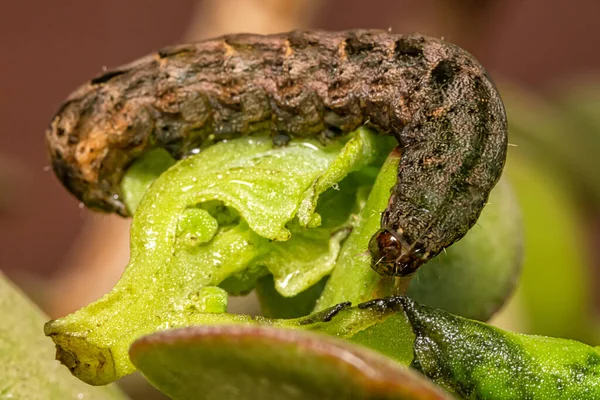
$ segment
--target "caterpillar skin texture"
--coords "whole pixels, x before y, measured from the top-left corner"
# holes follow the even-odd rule
[[[381,220],[382,230],[375,234],[369,246],[373,259],[373,268],[382,275],[411,275],[419,266],[462,237],[476,221],[503,169],[507,145],[507,121],[500,96],[485,71],[472,56],[460,48],[437,39],[415,34],[405,35],[373,30],[353,30],[344,32],[298,31],[266,36],[247,34],[229,35],[196,43],[167,48],[90,81],[71,94],[54,118],[46,134],[54,171],[65,186],[87,206],[127,216],[128,211],[120,199],[120,181],[125,170],[134,159],[150,148],[162,147],[179,159],[216,141],[270,131],[276,145],[284,145],[290,138],[312,136],[325,141],[351,132],[366,122],[383,134],[395,135],[401,152],[398,179]]]

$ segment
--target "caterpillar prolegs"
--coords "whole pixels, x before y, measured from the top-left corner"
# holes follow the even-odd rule
[[[381,220],[381,230],[372,238],[369,248],[373,257],[373,268],[382,275],[404,276],[415,272],[419,266],[462,237],[476,221],[503,169],[507,144],[507,126],[504,108],[498,92],[483,68],[471,55],[454,45],[418,34],[405,35],[373,30],[352,30],[343,32],[299,31],[265,36],[248,34],[232,35],[164,49],[90,81],[71,94],[54,118],[46,134],[55,173],[66,187],[87,206],[127,216],[127,209],[120,200],[119,185],[124,171],[133,160],[149,148],[162,147],[178,159],[213,142],[258,133],[271,132],[276,145],[281,145],[291,138],[311,136],[327,140],[346,134],[366,123],[381,132],[395,137],[401,150],[398,179]]]

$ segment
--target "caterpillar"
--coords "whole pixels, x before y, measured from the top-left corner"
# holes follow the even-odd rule
[[[297,31],[272,35],[237,34],[166,48],[91,80],[71,94],[54,117],[46,134],[53,170],[65,187],[89,207],[127,216],[128,212],[120,198],[120,181],[128,165],[146,150],[156,147],[164,148],[177,160],[217,141],[260,133],[271,133],[275,145],[284,145],[292,138],[312,136],[327,142],[367,124],[384,134],[394,135],[401,153],[397,181],[381,219],[381,230],[374,235],[369,245],[374,270],[382,275],[407,276],[465,234],[476,221],[503,169],[507,145],[507,123],[503,103],[493,83],[484,69],[470,54],[455,45],[419,34],[398,34],[374,30],[352,30],[343,32]]]

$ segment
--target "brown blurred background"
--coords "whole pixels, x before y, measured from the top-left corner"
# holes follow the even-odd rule
[[[597,19],[600,14],[600,3],[596,0],[304,0],[106,0],[99,2],[71,0],[4,2],[0,20],[0,43],[3,50],[0,66],[0,115],[3,122],[0,135],[0,270],[18,283],[53,317],[65,314],[98,297],[112,286],[126,264],[128,256],[128,221],[117,217],[94,214],[82,208],[61,186],[49,170],[43,133],[53,114],[70,91],[87,79],[166,45],[237,31],[265,33],[309,27],[327,29],[378,28],[402,32],[420,31],[459,44],[475,55],[501,86],[506,83],[527,94],[525,103],[538,102],[556,102],[570,82],[600,82],[600,31]],[[575,155],[572,164],[586,164],[587,172],[573,175],[596,181],[577,186],[571,200],[577,205],[576,223],[582,238],[571,251],[585,261],[585,271],[578,271],[578,282],[570,286],[569,298],[578,297],[565,310],[564,315],[581,312],[583,316],[597,285],[598,254],[593,255],[599,241],[598,195],[590,187],[600,185],[600,179],[594,179],[595,160],[578,161],[577,138],[571,135],[572,125],[567,122],[551,147]],[[556,287],[535,295],[549,301],[532,307],[547,315],[535,326],[544,333],[576,337],[596,323],[584,324],[569,332],[556,326],[574,325],[561,320],[552,325],[558,305],[566,301],[551,295],[564,289],[559,265],[550,281],[558,282]],[[593,142],[599,144],[600,130],[587,125]],[[513,110],[527,116],[528,110],[506,103],[510,118]],[[543,252],[544,232],[532,237],[538,240]],[[600,101],[589,109],[600,114]],[[554,108],[545,107],[547,116],[555,114]],[[519,136],[510,136],[513,143],[519,145]],[[543,219],[553,227],[550,214]],[[565,160],[565,170],[575,168]],[[564,265],[564,273],[569,273],[570,265]],[[536,274],[545,273],[542,264]]]

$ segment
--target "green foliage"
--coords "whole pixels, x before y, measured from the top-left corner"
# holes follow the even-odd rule
[[[419,304],[405,297],[392,297],[385,300],[375,300],[350,308],[335,308],[293,320],[269,320],[249,321],[244,325],[230,325],[219,327],[193,327],[156,333],[137,341],[130,350],[132,361],[153,384],[176,399],[199,399],[220,398],[228,393],[235,398],[264,398],[268,392],[275,398],[290,398],[291,394],[279,390],[292,390],[297,398],[329,398],[337,394],[340,398],[367,398],[412,399],[431,398],[420,391],[409,396],[396,387],[412,386],[412,377],[401,375],[401,368],[390,374],[390,381],[386,385],[392,392],[381,395],[376,387],[369,386],[370,379],[346,376],[349,371],[362,372],[366,367],[372,377],[381,376],[381,366],[373,354],[361,347],[328,339],[310,332],[298,333],[299,329],[336,335],[352,342],[370,346],[405,365],[411,365],[447,391],[462,398],[521,399],[592,399],[600,396],[600,350],[575,341],[511,333]],[[293,330],[283,330],[275,328],[297,328]]]
[[[115,387],[99,388],[91,387],[76,379],[62,366],[54,360],[54,348],[40,330],[47,318],[42,314],[38,308],[0,274],[0,314],[2,318],[0,326],[0,399],[24,399],[33,400],[64,399],[117,400],[126,398]]]
[[[600,396],[600,350],[572,340],[526,335],[507,332],[487,325],[448,314],[442,311],[424,306],[405,298],[403,302],[404,308],[416,335],[413,365],[440,386],[462,398],[493,399],[497,400],[512,399],[596,399]]]
[[[391,150],[394,143],[363,128],[343,141],[324,146],[312,140],[294,141],[284,148],[273,148],[269,137],[243,138],[220,143],[175,164],[161,151],[148,154],[130,168],[122,185],[128,207],[135,212],[131,232],[131,260],[122,278],[108,295],[75,313],[46,324],[45,331],[56,342],[58,358],[79,378],[94,385],[107,383],[140,368],[150,381],[175,398],[195,398],[196,394],[258,398],[267,393],[283,398],[287,389],[300,387],[299,398],[342,396],[364,398],[446,398],[439,394],[419,391],[402,393],[406,371],[397,365],[412,365],[445,389],[462,397],[498,395],[502,398],[584,395],[600,385],[594,368],[584,365],[584,357],[597,351],[577,342],[511,334],[400,297],[369,301],[403,292],[410,280],[382,277],[371,269],[367,245],[380,224],[380,214],[388,204],[390,188],[396,183],[400,153]],[[507,181],[503,181],[494,191],[476,226],[459,242],[424,267],[414,276],[408,294],[417,301],[470,318],[486,320],[499,308],[510,293],[518,275],[522,251],[521,216]],[[364,377],[360,367],[349,377],[349,355],[358,359],[377,357],[357,345],[370,347],[396,361],[392,371],[374,361],[372,368],[389,376],[388,393]],[[228,295],[244,294],[256,288],[266,317],[226,314]],[[353,343],[342,344],[315,334],[324,333]],[[321,343],[317,350],[304,345],[308,343]],[[579,387],[563,381],[578,379]],[[333,349],[324,359],[322,349]],[[544,383],[533,388],[536,379]],[[515,369],[526,372],[522,378]],[[359,380],[349,385],[352,376]]]
[[[394,278],[383,278],[370,268],[371,257],[367,250],[369,241],[373,235],[380,227],[380,215],[387,205],[389,198],[390,188],[396,183],[396,173],[400,157],[398,153],[392,152],[384,164],[370,193],[369,197],[356,218],[355,227],[345,243],[334,270],[322,294],[317,303],[316,312],[343,302],[359,303],[367,300],[392,294]]]
[[[215,145],[195,156],[182,160],[157,178],[141,201],[131,226],[131,259],[120,281],[111,292],[96,302],[68,316],[46,324],[45,331],[57,345],[59,357],[81,379],[92,384],[105,384],[134,371],[126,352],[129,346],[139,336],[159,330],[196,324],[224,323],[247,319],[241,316],[214,316],[225,311],[222,301],[206,301],[206,288],[211,288],[211,294],[221,282],[245,291],[244,281],[249,282],[268,271],[274,276],[277,289],[283,296],[293,296],[318,282],[332,269],[347,231],[343,222],[308,229],[299,222],[287,225],[297,214],[297,220],[313,226],[319,218],[314,212],[315,197],[337,178],[378,160],[380,152],[390,151],[375,143],[373,134],[363,128],[346,142],[324,147],[313,141],[296,142],[282,148],[273,148],[269,138],[239,139]],[[217,232],[211,220],[220,221]],[[214,234],[209,242],[202,241]],[[189,240],[196,237],[195,245]]]
[[[142,155],[135,163],[130,166],[127,172],[124,176],[121,184],[124,197],[124,201],[132,214],[138,206],[141,201],[143,196],[155,179],[175,163],[175,161],[166,150],[158,148],[150,151]]]

